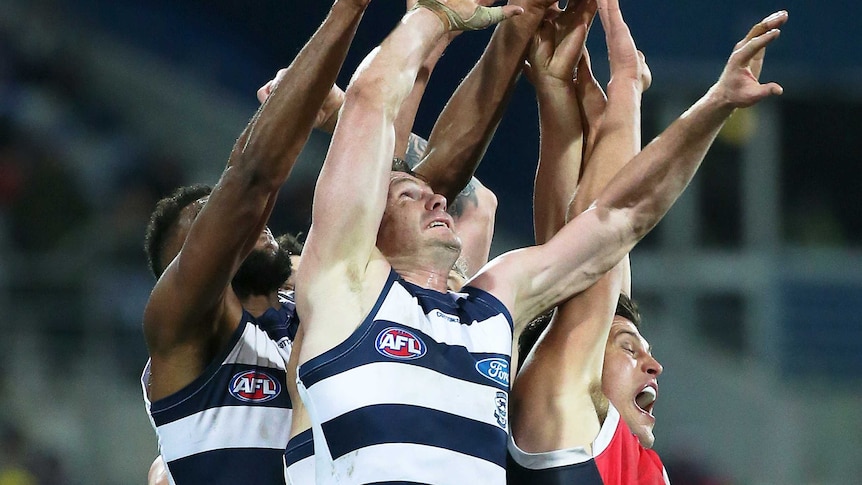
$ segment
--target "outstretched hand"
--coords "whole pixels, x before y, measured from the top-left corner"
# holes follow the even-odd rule
[[[497,0],[474,0],[475,4],[484,7],[491,7],[495,3],[497,3]],[[416,7],[418,0],[406,0],[406,12],[418,7]],[[462,30],[450,30],[449,35],[446,40],[450,42],[460,34],[461,34]],[[554,0],[555,2],[558,0]]]
[[[773,29],[777,29],[787,21],[788,15],[786,11],[779,11],[772,14],[753,26],[748,33],[745,38],[737,43],[734,50],[739,50],[748,42],[757,37],[764,34]],[[755,78],[759,79],[765,55],[765,49],[760,49],[752,59],[750,64],[750,68]]]
[[[584,50],[586,38],[595,15],[597,6],[595,0],[581,0],[576,2],[571,0],[564,11],[555,5],[548,8],[548,17],[539,28],[530,45],[524,71],[531,83],[535,86],[548,82],[570,84],[574,83],[574,73]]]
[[[754,26],[745,37],[737,44],[726,65],[717,83],[713,87],[713,92],[734,107],[748,107],[771,95],[779,95],[783,93],[783,88],[778,84],[773,82],[762,84],[758,80],[762,69],[766,46],[780,36],[779,28],[787,21],[788,15],[786,11],[779,11],[769,16]]]
[[[640,82],[640,91],[645,92],[651,84],[652,78],[651,73],[642,52],[637,49],[633,38],[623,18],[619,4],[619,0],[598,0],[598,10],[601,21],[606,34],[606,42],[608,46],[609,60],[611,75],[611,82],[617,77],[633,79]]]
[[[487,0],[416,0],[413,8],[425,8],[439,17],[446,31],[456,31],[479,30],[483,29],[520,14],[524,11],[522,7],[511,5],[492,7],[485,6]]]
[[[284,77],[287,71],[287,68],[282,68],[276,73],[275,77],[266,83],[257,90],[257,98],[261,104],[263,104],[275,88]]]
[[[315,118],[314,128],[320,129],[329,133],[332,133],[338,118],[338,113],[344,101],[344,91],[336,85],[333,85],[328,93]],[[288,68],[283,68],[279,70],[274,78],[266,83],[257,90],[257,98],[262,105],[265,102],[287,73]]]

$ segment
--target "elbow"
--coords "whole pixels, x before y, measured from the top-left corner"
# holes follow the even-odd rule
[[[645,217],[638,211],[639,207],[611,208],[594,204],[590,210],[594,211],[599,223],[598,227],[604,228],[603,235],[597,242],[606,250],[598,252],[606,257],[595,258],[596,265],[589,269],[589,273],[596,275],[604,274],[616,265],[652,227],[649,223],[649,218]]]
[[[632,241],[632,245],[646,235],[657,223],[661,216],[656,205],[650,202],[649,197],[644,197],[642,192],[635,197],[608,199],[601,197],[590,206],[602,223],[614,228],[617,236],[622,242]]]
[[[386,116],[392,119],[397,115],[397,111],[403,99],[407,94],[400,86],[412,86],[412,80],[407,78],[405,72],[390,73],[386,78],[372,68],[364,70],[352,80],[345,93],[343,109],[358,109],[364,112],[372,112],[382,110]]]
[[[477,196],[480,206],[485,207],[488,212],[493,216],[496,212],[498,205],[498,199],[495,193],[482,184],[477,181]]]
[[[233,165],[227,168],[219,181],[219,186],[232,185],[236,186],[239,193],[245,194],[248,198],[252,198],[256,194],[261,194],[268,195],[277,192],[280,188],[286,177],[276,173],[266,170],[266,164],[262,163],[254,163],[257,158],[252,155],[246,163],[241,163]]]

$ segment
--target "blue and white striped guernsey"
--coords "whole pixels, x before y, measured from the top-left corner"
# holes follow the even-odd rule
[[[145,368],[142,377],[145,404],[158,437],[160,452],[166,462],[171,485],[201,485],[249,483],[260,484],[284,484],[283,454],[289,438],[292,415],[292,406],[286,387],[286,365],[298,324],[292,299],[280,295],[283,304],[280,309],[271,309],[257,319],[244,310],[240,324],[224,352],[213,361],[197,379],[175,394],[151,403],[146,394],[149,366]]]
[[[505,484],[509,366],[512,338],[512,318],[501,302],[483,290],[467,287],[460,293],[440,293],[405,282],[393,270],[372,311],[349,338],[332,349],[299,366],[299,391],[312,421],[317,480],[318,484],[399,483],[448,484]]]
[[[307,429],[290,439],[287,445],[284,456],[285,466],[285,480],[288,485],[311,485],[316,482],[315,477],[314,448],[312,429]]]

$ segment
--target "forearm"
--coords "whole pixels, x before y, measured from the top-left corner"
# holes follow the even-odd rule
[[[593,209],[587,210],[575,217],[544,245],[524,250],[519,257],[525,260],[517,266],[530,268],[529,276],[521,281],[513,314],[518,322],[522,323],[542,311],[553,306],[588,287],[625,257],[639,240],[659,221],[689,182],[721,127],[733,108],[713,94],[711,90],[630,162],[625,169],[617,174],[603,191]]]
[[[608,89],[608,101],[603,120],[597,132],[595,144],[585,158],[582,177],[578,186],[577,192],[568,209],[568,218],[573,217],[587,209],[611,180],[641,149],[641,93],[638,82],[627,79],[613,79]]]
[[[712,87],[705,95],[638,154],[609,184],[597,200],[596,206],[614,209],[625,209],[633,237],[639,239],[660,220],[690,181],[722,126],[735,108],[715,93]]]
[[[494,193],[474,178],[466,186],[447,210],[453,217],[458,234],[462,242],[461,255],[460,257],[465,266],[464,270],[467,277],[472,277],[488,260],[494,229],[496,211],[498,202]]]
[[[505,109],[521,67],[527,45],[545,13],[544,9],[522,2],[510,2],[524,7],[524,13],[497,26],[486,49],[477,63],[457,89],[438,118],[431,133],[426,158],[418,168],[436,191],[443,194],[451,202],[473,175],[487,148]]]
[[[578,106],[574,84],[570,82],[551,86],[536,86],[539,114],[540,138],[539,161],[534,184],[534,220],[536,243],[542,244],[555,234],[565,224],[568,205],[578,185],[583,151],[583,132],[580,112]]]
[[[421,101],[434,68],[453,37],[451,34],[442,37],[419,70],[411,92],[402,104],[395,123],[396,142],[394,156],[401,159],[406,159],[410,135]]]
[[[313,218],[317,233],[338,234],[342,240],[348,239],[345,230],[359,238],[363,246],[373,247],[377,227],[383,214],[395,141],[394,122],[401,105],[409,93],[418,70],[443,32],[439,18],[427,9],[417,9],[407,14],[391,34],[361,64],[347,89],[345,100],[315,192],[313,207]],[[344,245],[333,239],[325,244]],[[327,224],[322,230],[321,220]]]
[[[648,67],[641,60],[630,31],[624,20],[617,0],[600,0],[600,17],[604,28],[609,59],[610,75],[607,92],[607,102],[601,124],[596,132],[595,144],[586,152],[582,179],[570,209],[570,216],[574,216],[587,209],[613,177],[641,149],[641,97],[650,80]]]
[[[230,161],[243,157],[255,168],[256,178],[268,182],[276,189],[286,179],[309,136],[319,110],[336,79],[364,10],[352,3],[338,0],[333,6],[328,16],[289,66],[285,75],[262,105],[236,144]]]

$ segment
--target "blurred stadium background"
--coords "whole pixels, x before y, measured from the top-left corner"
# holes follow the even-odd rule
[[[158,449],[141,400],[138,377],[146,358],[139,317],[152,284],[141,248],[144,226],[155,201],[181,183],[216,182],[235,138],[256,109],[255,89],[288,63],[324,17],[330,1],[103,0],[0,0],[0,315],[0,484],[141,484]],[[762,0],[651,2],[622,0],[623,11],[655,78],[644,100],[644,141],[650,140],[713,83],[732,47],[756,20],[781,7],[790,11],[790,21],[768,54],[763,79],[781,81],[787,93],[733,117],[711,151],[698,177],[668,216],[633,253],[634,291],[647,323],[645,333],[665,367],[657,408],[657,445],[675,484],[859,484],[862,466],[862,207],[858,199],[862,180],[862,51],[858,50],[860,6],[848,1]],[[537,149],[535,104],[531,87],[522,79],[478,176],[500,197],[494,253],[531,243],[530,190]],[[487,32],[461,36],[438,64],[414,131],[426,137],[446,99],[481,52]],[[308,202],[327,138],[315,135],[285,190],[271,226],[278,231],[300,231],[308,225]],[[402,1],[372,0],[339,81],[342,87],[363,55],[381,40],[404,10]],[[600,78],[606,79],[601,31],[596,27],[589,42]]]

